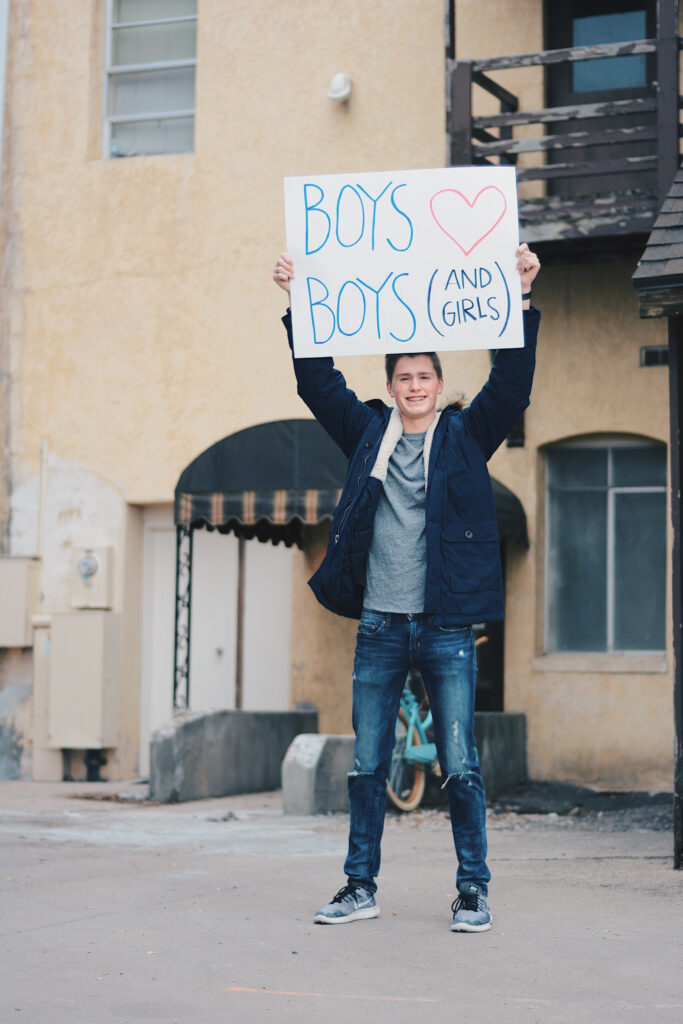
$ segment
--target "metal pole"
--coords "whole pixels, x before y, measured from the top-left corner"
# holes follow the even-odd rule
[[[683,574],[681,532],[681,486],[682,468],[680,402],[683,391],[683,325],[679,318],[668,318],[669,365],[671,503],[671,509],[673,532],[672,599],[674,669],[674,798],[673,815],[674,869],[683,869],[683,592]]]
[[[173,707],[179,709],[189,707],[191,603],[192,575],[193,532],[191,527],[177,526],[176,563],[175,628],[174,650]]]
[[[243,671],[244,649],[244,617],[245,563],[245,538],[240,536],[238,542],[238,570],[237,593],[236,655],[235,672],[235,709],[241,710],[243,705]]]

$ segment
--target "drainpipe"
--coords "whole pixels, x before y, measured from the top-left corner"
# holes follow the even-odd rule
[[[41,615],[44,611],[44,561],[46,505],[47,497],[47,472],[48,450],[47,439],[43,438],[41,448],[40,474],[39,483],[38,509],[37,544],[37,556],[40,560],[40,599],[39,608]]]

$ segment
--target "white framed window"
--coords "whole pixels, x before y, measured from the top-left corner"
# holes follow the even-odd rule
[[[186,152],[193,151],[194,138],[197,0],[107,0],[104,102],[104,135],[103,154],[104,158]]]
[[[658,653],[665,650],[667,461],[666,445],[627,437],[580,441],[554,446],[546,452],[546,609],[545,652]]]

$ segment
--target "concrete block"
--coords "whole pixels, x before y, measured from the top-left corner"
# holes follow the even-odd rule
[[[288,750],[282,766],[283,808],[285,814],[304,815],[348,810],[347,773],[353,769],[353,736],[301,734],[295,738]]]
[[[308,710],[279,712],[223,710],[179,713],[173,721],[153,734],[150,747],[150,798],[165,803],[270,790],[280,788],[282,761],[295,735],[302,732],[310,733],[317,729],[317,712]]]
[[[353,736],[301,734],[293,740],[282,766],[283,808],[285,814],[304,815],[348,810],[347,774],[353,767]],[[476,712],[475,717],[475,734],[482,775],[488,799],[493,799],[527,779],[526,736],[526,719],[523,713]],[[440,790],[441,779],[435,778],[426,795],[434,794],[431,803],[447,804],[446,792]]]
[[[475,717],[475,736],[482,775],[488,800],[494,799],[499,795],[510,790],[528,777],[527,771],[526,718],[523,713],[499,712],[476,712]]]

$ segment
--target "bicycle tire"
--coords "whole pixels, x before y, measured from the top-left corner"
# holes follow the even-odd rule
[[[403,708],[399,708],[398,719],[405,728],[405,735],[397,735],[392,758],[389,778],[387,782],[387,795],[392,804],[400,811],[407,812],[414,810],[418,807],[424,795],[426,780],[425,766],[413,763],[406,762],[403,757],[408,729],[408,720]],[[419,733],[413,724],[413,743],[417,745],[420,741]]]

